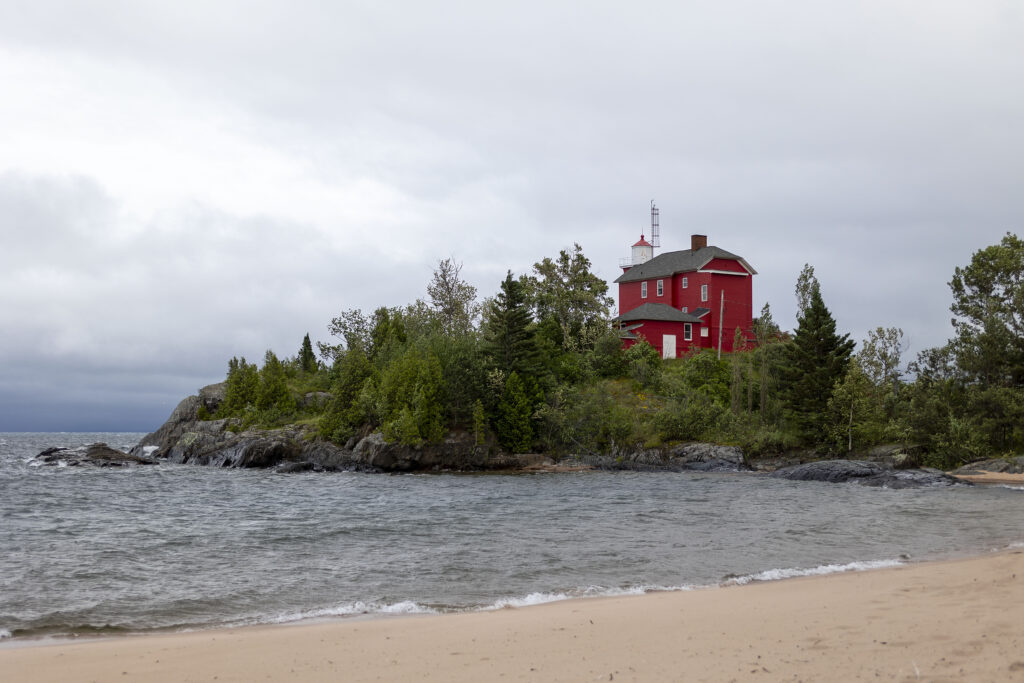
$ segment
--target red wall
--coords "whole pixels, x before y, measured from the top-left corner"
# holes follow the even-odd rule
[[[689,351],[700,349],[702,341],[706,342],[708,340],[700,337],[700,331],[701,325],[694,323],[692,327],[692,341],[684,341],[684,323],[667,321],[645,321],[641,327],[632,330],[633,334],[642,337],[661,354],[663,349],[662,341],[665,334],[674,334],[676,338],[676,347],[677,357],[683,355]],[[633,340],[624,340],[624,347],[628,348],[636,342]]]
[[[664,278],[664,292],[661,298],[657,296],[656,279],[648,280],[648,298],[641,298],[641,281],[619,283],[619,313],[624,314],[646,303],[660,303],[667,304],[678,310],[686,307],[691,314],[700,306],[712,310],[701,319],[710,331],[708,338],[699,337],[699,325],[694,326],[694,345],[718,349],[719,317],[724,292],[724,317],[722,321],[722,351],[732,351],[735,330],[738,326],[746,338],[752,337],[752,278],[738,261],[724,259],[714,259],[703,268],[742,273],[746,275],[731,275],[693,271],[675,274],[670,278]],[[647,330],[648,341],[661,351],[661,335],[665,333],[677,333],[677,350],[683,350],[682,324],[657,321],[651,321],[635,331]],[[701,287],[708,284],[708,301],[701,301]],[[682,277],[688,278],[688,288],[682,289]],[[662,329],[663,325],[673,326],[675,332]]]

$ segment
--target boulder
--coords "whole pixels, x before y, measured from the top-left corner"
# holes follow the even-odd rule
[[[884,487],[897,489],[932,486],[947,486],[962,485],[966,483],[940,471],[928,468],[900,470],[893,469],[877,462],[850,460],[829,460],[805,463],[778,469],[769,476],[800,481],[818,481],[835,483],[854,482],[864,485]]]
[[[75,448],[56,447],[46,449],[34,457],[35,461],[45,465],[57,465],[78,466],[89,465],[103,467],[119,467],[133,465],[144,465],[155,464],[155,460],[141,456],[130,454],[110,447],[104,443],[99,442]]]

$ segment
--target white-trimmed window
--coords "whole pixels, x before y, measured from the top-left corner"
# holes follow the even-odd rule
[[[687,289],[688,287],[688,277],[683,277],[681,281],[682,283],[682,289]]]
[[[647,298],[648,292],[647,281],[643,281],[641,284],[641,298]]]
[[[708,285],[704,283],[701,287],[701,301],[704,302],[708,301]]]
[[[703,339],[709,337],[709,329],[706,327],[702,327],[700,331],[700,335]]]
[[[663,296],[664,292],[663,280],[659,279],[658,281],[657,279],[657,296],[659,297]]]
[[[688,308],[687,306],[683,306],[681,309],[681,312],[686,313],[688,313]]]
[[[684,323],[684,341],[692,341],[692,323]]]

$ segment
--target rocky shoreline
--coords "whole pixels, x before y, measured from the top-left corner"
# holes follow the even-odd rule
[[[296,425],[270,430],[242,431],[239,419],[202,420],[200,414],[214,414],[223,398],[223,384],[214,384],[181,401],[166,422],[126,454],[101,443],[75,449],[46,449],[35,458],[42,465],[132,466],[165,462],[219,467],[272,469],[281,473],[312,471],[351,471],[384,473],[457,471],[462,472],[528,472],[596,470],[734,472],[762,472],[778,478],[801,481],[850,482],[892,488],[969,485],[967,481],[936,470],[916,466],[920,460],[914,450],[888,446],[873,450],[864,460],[822,460],[816,452],[808,451],[749,461],[739,447],[702,443],[677,444],[660,448],[617,448],[606,454],[574,454],[556,462],[544,454],[509,454],[492,443],[479,445],[468,432],[450,432],[441,443],[411,446],[387,441],[380,432],[368,433],[341,445],[322,440],[311,426]],[[994,460],[968,466],[954,474],[970,474],[979,470],[1004,472],[1024,470],[1024,457],[1018,462]]]

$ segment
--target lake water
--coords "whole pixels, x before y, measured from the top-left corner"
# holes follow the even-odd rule
[[[48,446],[75,446],[100,441],[127,450],[142,434],[46,434],[0,433],[0,638],[200,628],[364,614],[473,610],[575,597],[695,587],[730,580],[762,580],[980,553],[1024,543],[1024,489],[1011,487],[968,487],[904,490],[777,480],[754,474],[596,472],[506,475],[308,473],[292,474],[168,464],[130,468],[37,467],[28,459]]]

